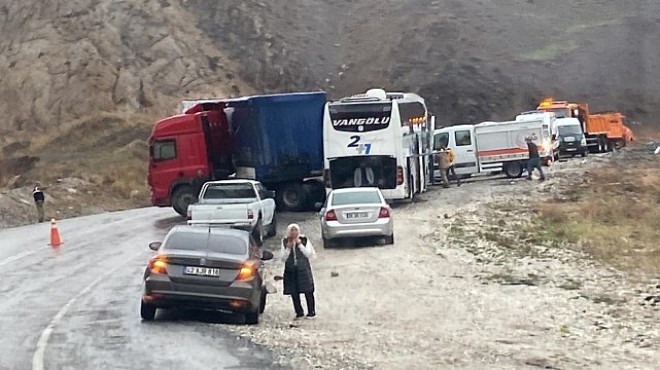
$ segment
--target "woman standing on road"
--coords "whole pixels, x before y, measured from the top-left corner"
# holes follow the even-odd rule
[[[301,319],[304,315],[299,294],[305,294],[308,312],[307,317],[312,319],[315,315],[314,282],[310,262],[309,260],[315,252],[310,240],[305,236],[300,233],[300,228],[298,224],[290,224],[287,228],[287,236],[283,238],[281,247],[282,259],[285,263],[285,268],[283,277],[284,283],[284,295],[291,295],[296,315],[295,319]]]

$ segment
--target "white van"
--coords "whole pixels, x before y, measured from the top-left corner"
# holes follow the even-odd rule
[[[562,118],[557,119],[558,127],[557,143],[558,141],[560,155],[575,156],[579,154],[583,157],[587,156],[588,150],[587,142],[583,132],[581,122],[576,118]]]

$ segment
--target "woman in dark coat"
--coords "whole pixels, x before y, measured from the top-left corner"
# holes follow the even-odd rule
[[[296,224],[292,224],[287,227],[287,237],[282,239],[281,251],[282,255],[282,259],[285,263],[285,268],[283,277],[284,283],[284,295],[291,295],[296,315],[296,319],[302,318],[304,314],[300,298],[300,294],[305,294],[308,312],[307,317],[311,318],[315,317],[314,281],[309,260],[315,252],[310,240],[305,236],[300,234],[300,227]]]

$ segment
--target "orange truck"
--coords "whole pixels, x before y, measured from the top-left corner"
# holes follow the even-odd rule
[[[611,151],[616,148],[624,147],[630,142],[634,140],[634,136],[631,129],[625,125],[625,116],[618,112],[602,112],[594,114],[590,114],[587,104],[577,103],[573,103],[565,101],[555,101],[551,99],[544,99],[536,109],[555,113],[557,118],[577,118],[580,122],[591,153],[599,153]]]

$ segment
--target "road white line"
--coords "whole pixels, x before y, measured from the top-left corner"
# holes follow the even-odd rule
[[[38,340],[32,361],[32,370],[44,370],[44,357],[49,339],[55,327],[67,313],[71,306],[84,295],[90,292],[95,286],[121,268],[125,267],[130,261],[138,257],[141,254],[136,254],[105,274],[95,280],[77,294],[62,307],[53,318],[48,325],[42,332]]]
[[[17,261],[25,257],[27,257],[41,251],[42,250],[36,250],[34,251],[30,251],[15,255],[2,261],[0,261],[0,267]]]

